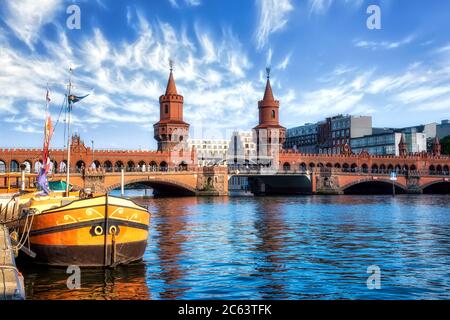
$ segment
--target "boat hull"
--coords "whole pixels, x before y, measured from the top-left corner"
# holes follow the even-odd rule
[[[82,246],[84,245],[66,246],[42,245],[33,245],[32,249],[36,254],[36,258],[32,260],[34,263],[59,267],[65,267],[71,265],[75,265],[81,267],[100,267],[111,266],[121,264],[128,264],[133,262],[142,260],[143,255],[147,245],[147,241],[139,241],[122,244],[116,253],[117,257],[115,264],[113,261],[114,249],[112,245],[107,245],[107,256],[106,260],[111,263],[105,263],[104,252],[104,246],[100,245]]]
[[[34,219],[29,237],[32,251],[36,253],[34,263],[56,266],[65,266],[74,265],[82,267],[103,267],[129,263],[142,259],[147,244],[149,221],[149,214],[146,209],[138,206],[129,200],[104,196],[95,198],[74,201],[67,205],[53,208],[34,215]]]

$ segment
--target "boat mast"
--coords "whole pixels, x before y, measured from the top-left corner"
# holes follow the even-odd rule
[[[67,96],[68,110],[67,132],[67,156],[66,177],[66,196],[69,196],[70,174],[70,167],[71,145],[70,125],[71,117],[71,105],[70,101],[71,89],[72,84],[71,81],[73,70],[71,67],[69,70],[70,74],[69,79],[68,92]]]

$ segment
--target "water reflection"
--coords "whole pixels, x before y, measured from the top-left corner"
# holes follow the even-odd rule
[[[142,263],[137,263],[124,267],[118,267],[115,269],[101,269],[97,268],[89,269],[81,269],[81,288],[76,290],[67,289],[67,280],[70,274],[67,274],[65,268],[49,268],[41,266],[29,265],[20,265],[19,267],[24,274],[27,299],[36,300],[100,300],[109,299],[136,300],[147,300],[152,298],[148,289],[146,279],[146,266]]]
[[[256,269],[256,276],[266,280],[259,287],[259,291],[262,299],[279,298],[287,298],[285,290],[286,283],[283,277],[276,275],[286,272],[285,264],[286,260],[285,254],[286,248],[286,244],[284,235],[290,231],[284,222],[282,204],[278,201],[273,201],[273,199],[261,200],[256,207],[257,216],[254,224],[257,236],[260,241],[256,248],[260,253]]]
[[[188,226],[186,221],[188,213],[188,207],[197,205],[197,198],[193,197],[187,197],[185,198],[179,198],[176,202],[166,199],[156,199],[149,203],[149,209],[152,214],[152,219],[153,229],[155,233],[152,237],[151,245],[154,245],[158,261],[160,271],[157,276],[163,280],[164,284],[158,296],[162,299],[176,299],[182,297],[185,292],[190,289],[179,281],[186,275],[186,266],[182,265],[181,260],[184,253],[184,248],[183,246],[187,239],[186,232]]]

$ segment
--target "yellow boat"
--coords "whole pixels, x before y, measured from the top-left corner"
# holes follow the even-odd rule
[[[68,198],[54,193],[47,196],[31,196],[22,206],[22,216],[27,216],[31,227],[27,228],[23,224],[21,234],[29,233],[30,248],[36,255],[33,262],[55,266],[63,266],[76,265],[82,267],[95,267],[114,266],[120,264],[125,264],[142,259],[147,243],[150,216],[146,208],[142,207],[127,199],[107,195],[103,195],[84,198],[77,196],[73,192]]]

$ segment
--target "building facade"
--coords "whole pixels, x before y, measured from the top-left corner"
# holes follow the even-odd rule
[[[378,155],[382,156],[384,155],[399,156],[402,152],[399,147],[402,142],[405,146],[405,153],[418,153],[427,151],[427,138],[425,133],[411,132],[402,133],[402,131],[384,130],[384,132],[376,131],[379,133],[351,139],[350,147],[353,152],[357,154],[365,151],[372,155]]]
[[[299,152],[313,154],[318,153],[318,124],[307,123],[305,125],[293,128],[287,129],[286,136],[285,149],[292,149]]]
[[[372,117],[368,116],[337,115],[337,116],[327,118],[314,124],[306,124],[303,126],[292,128],[287,130],[287,136],[285,146],[286,149],[292,149],[304,153],[333,154],[343,154],[345,144],[350,145],[350,139],[372,134]]]
[[[439,139],[442,139],[448,136],[450,136],[450,120],[443,120],[442,119],[441,124],[437,125],[437,130],[436,134]]]
[[[253,137],[253,133],[250,131],[236,131],[232,134],[229,146],[227,158],[227,162],[229,166],[239,166],[247,164],[256,164],[257,156],[257,149],[256,144]]]
[[[228,149],[230,144],[230,140],[208,139],[188,139],[188,146],[189,150],[195,149],[198,162],[197,163],[198,166],[226,165],[227,163]]]

